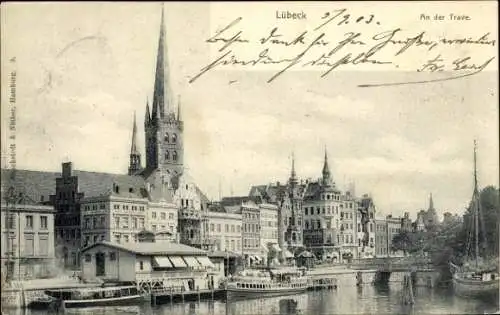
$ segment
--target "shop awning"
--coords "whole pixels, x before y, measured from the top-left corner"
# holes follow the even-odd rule
[[[175,268],[183,268],[187,267],[187,265],[184,260],[183,260],[181,256],[168,256],[172,264]]]
[[[198,256],[200,257],[196,257],[196,259],[202,266],[207,267],[213,268],[214,266],[213,264],[208,257],[204,256]]]
[[[186,262],[189,267],[193,267],[194,268],[200,267],[201,264],[194,258],[196,257],[190,256],[183,256],[184,261]]]
[[[154,264],[156,267],[165,268],[171,268],[173,267],[171,262],[169,261],[168,257],[162,256],[154,256]]]

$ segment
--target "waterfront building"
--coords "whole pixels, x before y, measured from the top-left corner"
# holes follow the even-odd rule
[[[412,221],[411,221],[409,212],[405,212],[404,215],[403,219],[402,217],[401,230],[407,232],[412,232],[413,230],[412,225]]]
[[[207,237],[211,244],[214,244],[213,249],[215,251],[222,251],[242,254],[243,247],[242,242],[242,212],[240,206],[223,206],[219,203],[216,204],[210,205],[207,214],[207,219],[208,229]]]
[[[316,182],[306,181],[306,187],[303,200],[304,220],[304,244],[317,258],[324,259],[332,259],[338,262],[339,254],[339,244],[345,243],[339,239],[344,237],[343,230],[344,232],[341,215],[343,219],[344,197],[339,189],[337,189],[335,183],[331,177],[326,151],[322,173],[322,178]],[[351,234],[352,239],[354,242],[354,236]],[[351,240],[347,236],[347,241]],[[350,224],[352,229],[353,223]]]
[[[414,224],[415,230],[415,231],[420,232],[424,231],[426,230],[425,223],[425,218],[424,220],[425,214],[425,210],[420,210],[417,215],[417,218]]]
[[[389,242],[388,238],[387,221],[385,217],[377,215],[375,222],[375,257],[388,257],[390,253]]]
[[[260,213],[260,236],[261,252],[264,265],[266,265],[268,261],[269,250],[270,251],[280,252],[278,237],[278,208],[276,205],[264,203],[258,205]]]
[[[393,217],[392,215],[387,215],[386,219],[387,225],[387,238],[388,242],[389,256],[401,256],[403,255],[403,251],[394,251],[392,250],[393,240],[395,236],[401,233],[402,222],[402,218]]]
[[[376,221],[376,230],[375,253],[377,257],[398,257],[403,255],[403,250],[395,251],[392,248],[393,244],[393,240],[396,235],[400,234],[403,229],[404,218],[393,217],[392,215],[388,215],[384,217],[377,216]]]
[[[104,241],[90,245],[82,250],[82,277],[89,280],[98,279],[105,282],[124,282],[132,283],[138,286],[142,292],[150,292],[151,289],[172,288],[179,291],[194,291],[198,289],[209,289],[211,284],[218,282],[217,276],[219,272],[214,270],[214,266],[208,257],[206,251],[178,243],[164,242],[159,243],[153,242],[144,242],[121,244]]]
[[[242,233],[243,255],[247,265],[260,264],[264,262],[264,256],[260,238],[261,237],[260,214],[260,209],[258,205],[249,199],[248,201],[241,203],[242,223]]]
[[[1,266],[2,276],[12,280],[14,279],[21,280],[44,277],[51,275],[58,271],[55,263],[54,236],[54,215],[55,211],[53,207],[38,204],[22,191],[16,191],[14,186],[10,189],[2,184],[1,205]]]

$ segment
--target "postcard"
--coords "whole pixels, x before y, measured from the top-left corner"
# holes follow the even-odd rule
[[[374,2],[115,2],[1,3],[2,280],[2,306],[8,314],[35,307],[48,313],[68,308],[97,307],[112,314],[122,312],[113,305],[134,305],[123,312],[153,314],[156,305],[168,313],[232,314],[491,313],[498,311],[499,130],[498,77],[498,4],[492,1]]]

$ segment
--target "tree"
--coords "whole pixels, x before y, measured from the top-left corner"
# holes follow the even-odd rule
[[[395,251],[402,250],[405,256],[409,251],[414,245],[412,243],[412,236],[410,232],[406,231],[403,231],[393,237],[391,244],[391,250]]]

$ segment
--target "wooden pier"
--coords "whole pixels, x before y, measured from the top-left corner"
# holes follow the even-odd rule
[[[226,299],[226,289],[217,289],[209,290],[211,289],[189,290],[176,290],[172,288],[157,288],[159,289],[154,289],[150,292],[151,300],[152,305],[164,304],[171,303],[171,304],[180,302],[183,303],[189,301],[194,301],[199,302],[205,300],[211,300]]]

